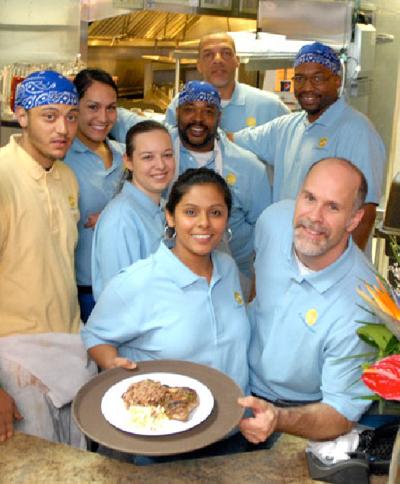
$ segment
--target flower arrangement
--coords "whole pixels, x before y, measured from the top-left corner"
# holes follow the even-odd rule
[[[373,364],[367,363],[363,365],[362,381],[377,395],[369,398],[379,400],[382,411],[385,401],[400,401],[400,309],[399,305],[400,297],[400,247],[395,236],[390,236],[390,244],[395,261],[389,268],[389,282],[377,275],[377,285],[365,284],[365,290],[358,290],[359,295],[365,300],[370,308],[366,310],[378,319],[380,323],[363,322],[363,324],[357,331],[357,335],[376,350],[367,355],[376,360]]]

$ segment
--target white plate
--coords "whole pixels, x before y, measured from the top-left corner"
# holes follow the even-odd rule
[[[214,399],[212,393],[204,384],[197,380],[183,375],[171,373],[147,373],[122,380],[111,387],[107,391],[104,395],[101,402],[101,410],[103,415],[107,421],[116,427],[127,432],[143,435],[152,436],[168,435],[185,431],[199,424],[209,416],[214,406]],[[142,427],[135,424],[122,399],[123,394],[131,384],[144,380],[149,379],[171,386],[188,387],[197,392],[199,400],[199,405],[192,411],[189,419],[185,422],[174,420],[168,420],[163,421],[157,430]]]

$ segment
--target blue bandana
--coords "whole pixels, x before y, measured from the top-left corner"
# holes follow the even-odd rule
[[[217,90],[209,83],[201,81],[188,81],[179,95],[178,106],[188,103],[199,101],[203,101],[209,104],[214,105],[221,111],[221,101],[220,96]]]
[[[27,110],[31,109],[38,106],[54,104],[77,105],[79,101],[77,91],[73,83],[60,74],[54,71],[47,70],[35,72],[31,74],[27,77],[18,85],[15,103],[15,109],[20,106]]]
[[[300,65],[306,63],[316,63],[324,66],[330,70],[335,74],[339,74],[341,66],[340,61],[337,55],[334,50],[330,47],[325,45],[318,42],[308,45],[303,46],[298,53],[295,59],[294,66],[295,68]]]

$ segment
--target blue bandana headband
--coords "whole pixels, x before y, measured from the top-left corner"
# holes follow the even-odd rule
[[[79,100],[77,91],[73,83],[60,74],[54,71],[47,70],[35,72],[31,74],[27,77],[18,85],[14,109],[20,106],[27,110],[40,106],[53,104],[78,105]]]
[[[335,74],[339,74],[341,66],[340,61],[337,55],[333,49],[326,45],[316,42],[315,43],[308,45],[303,46],[298,53],[295,59],[294,66],[295,68],[302,64],[307,63],[316,63],[322,65],[330,70]]]
[[[184,104],[198,101],[202,101],[208,104],[215,105],[219,111],[221,108],[221,101],[220,96],[217,90],[210,84],[206,82],[202,81],[189,81],[184,87],[184,89],[180,92],[178,102],[178,106]]]

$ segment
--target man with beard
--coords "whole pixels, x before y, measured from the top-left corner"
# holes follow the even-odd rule
[[[296,197],[309,167],[317,160],[327,157],[341,157],[349,159],[362,171],[368,182],[368,191],[363,219],[353,234],[354,241],[364,250],[374,224],[377,206],[380,200],[382,183],[385,170],[385,150],[382,140],[368,119],[348,105],[343,97],[338,98],[338,90],[341,84],[340,71],[340,62],[337,55],[331,48],[319,43],[303,46],[298,53],[294,63],[295,71],[293,80],[295,95],[304,111],[279,118],[256,128],[243,130],[233,135],[234,142],[253,152],[261,159],[274,167],[273,201]]]
[[[360,379],[362,358],[348,358],[367,353],[371,349],[357,337],[357,321],[365,319],[365,311],[360,307],[361,299],[355,290],[363,281],[374,282],[374,272],[364,255],[352,241],[351,235],[362,219],[367,188],[365,177],[357,167],[345,159],[329,158],[320,161],[312,166],[296,199],[281,201],[268,207],[260,217],[256,225],[255,248],[256,297],[250,306],[250,315],[253,325],[249,354],[250,388],[254,396],[242,399],[240,404],[253,410],[253,417],[242,420],[241,429],[245,437],[253,443],[264,441],[272,432],[284,432],[315,440],[332,439],[351,430],[353,423],[358,421],[370,402],[358,398],[369,393]]]
[[[220,123],[220,127],[227,132],[235,132],[241,129],[260,125],[290,112],[275,94],[261,90],[235,80],[236,71],[240,62],[236,54],[235,44],[233,38],[225,32],[204,35],[200,40],[199,47],[199,55],[197,63],[197,69],[205,81],[213,85],[220,93],[222,109]],[[172,125],[176,125],[176,108],[178,104],[179,94],[172,101],[166,112],[166,121]]]
[[[225,178],[232,192],[233,204],[229,224],[231,235],[229,242],[229,247],[242,275],[248,279],[252,278],[254,230],[255,224],[260,214],[270,203],[270,187],[264,165],[251,153],[231,143],[218,127],[221,111],[221,105],[219,93],[211,84],[200,81],[191,81],[185,85],[179,96],[177,111],[177,128],[173,128],[171,133],[174,141],[174,151],[176,163],[176,172],[180,174],[189,168],[196,168],[202,166],[213,169]],[[246,279],[242,279],[242,283],[246,292]]]
[[[22,135],[14,135],[0,151],[0,386],[0,442],[12,436],[14,429],[55,441],[85,446],[85,440],[71,419],[71,402],[77,391],[94,373],[87,366],[87,356],[79,337],[80,321],[74,270],[74,252],[77,240],[78,202],[78,184],[71,170],[59,160],[64,157],[76,133],[78,118],[78,96],[75,87],[68,79],[53,71],[42,71],[30,74],[17,88],[15,115],[22,129]]]

